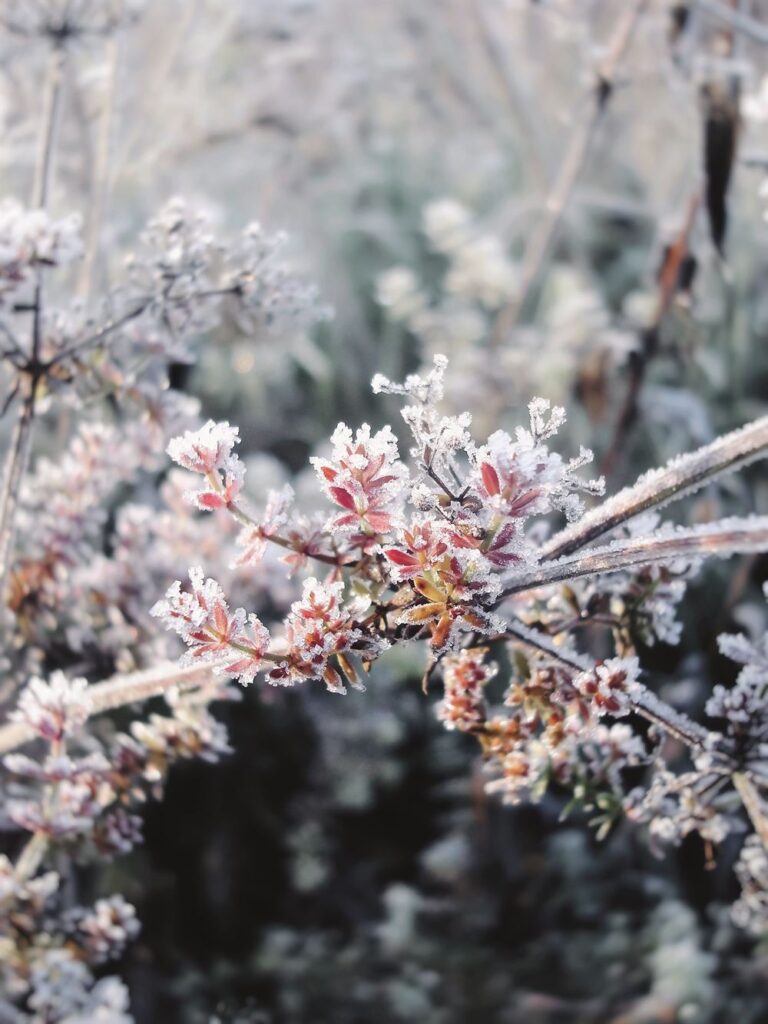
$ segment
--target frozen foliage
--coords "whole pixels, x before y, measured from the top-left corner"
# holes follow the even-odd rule
[[[684,285],[690,224],[665,254],[651,315],[611,329],[617,299],[588,279],[592,241],[578,229],[579,271],[557,262],[549,282],[538,281],[617,77],[616,67],[634,24],[602,56],[590,98],[596,113],[568,147],[541,219],[516,258],[506,210],[491,230],[456,199],[436,199],[424,205],[420,236],[427,273],[396,265],[378,278],[378,302],[421,351],[376,350],[382,368],[428,364],[401,384],[377,373],[374,392],[403,398],[407,442],[373,410],[360,428],[341,423],[293,481],[275,460],[250,463],[237,426],[200,418],[198,403],[182,394],[203,340],[214,365],[235,328],[242,366],[286,348],[330,409],[366,358],[331,367],[322,339],[303,335],[330,312],[284,258],[285,238],[253,223],[226,237],[192,203],[174,197],[135,234],[127,260],[99,268],[103,234],[117,250],[117,227],[100,224],[120,190],[100,162],[133,141],[115,137],[109,94],[97,116],[73,53],[104,51],[113,67],[94,69],[107,95],[118,79],[119,46],[102,41],[150,5],[130,0],[9,0],[0,7],[0,23],[33,55],[47,49],[50,66],[31,205],[0,203],[0,322],[5,416],[10,430],[0,495],[0,580],[3,633],[3,821],[15,859],[0,858],[0,1017],[21,1024],[129,1024],[128,991],[109,971],[140,932],[134,908],[117,894],[81,901],[77,864],[110,859],[141,843],[143,805],[163,796],[169,770],[181,759],[214,763],[232,753],[227,731],[209,705],[241,696],[226,681],[300,689],[290,696],[253,686],[249,697],[293,715],[285,756],[302,744],[297,706],[315,711],[322,773],[281,851],[299,892],[320,894],[333,880],[334,839],[326,804],[360,814],[381,787],[411,784],[399,747],[444,727],[438,742],[477,745],[484,788],[510,804],[539,803],[538,813],[586,811],[601,837],[624,815],[646,827],[657,849],[696,833],[710,849],[751,826],[735,871],[743,889],[733,920],[759,934],[766,929],[766,640],[724,635],[720,650],[742,667],[734,687],[717,687],[707,703],[708,728],[655,695],[644,647],[683,640],[679,610],[689,581],[706,558],[768,550],[767,518],[714,517],[702,502],[687,526],[661,522],[658,510],[766,454],[768,429],[762,418],[650,473],[604,502],[604,480],[584,474],[593,456],[561,406],[537,397],[518,427],[506,419],[511,395],[579,393],[586,409],[584,365],[597,361],[600,387],[629,351],[632,380],[616,443],[636,417],[646,364],[665,344],[660,325]],[[250,960],[285,978],[289,1011],[322,1020],[303,978],[342,978],[357,1006],[382,1005],[398,1019],[446,1020],[440,989],[453,961],[424,937],[422,923],[446,909],[414,884],[389,884],[379,920],[346,946],[323,935],[303,946],[286,930],[270,937]],[[698,1014],[712,992],[713,962],[690,915],[661,902],[638,952],[652,1000],[641,1020]],[[212,4],[194,8],[227,15],[211,46],[228,69],[227,31],[278,41],[300,72],[302,48],[316,43],[295,30],[300,20],[337,4]],[[456,831],[429,841],[418,861],[431,884],[461,886],[475,853],[469,837]],[[79,146],[94,165],[86,216],[51,212],[79,183],[75,164],[54,159],[61,113],[78,115]],[[588,881],[593,851],[567,831],[548,853],[595,907],[607,942],[632,930],[611,920]],[[490,56],[494,80],[517,117],[516,86],[486,20],[494,5],[448,3],[441,26],[477,19],[471,36]],[[303,133],[320,104],[302,87],[303,122],[260,106],[244,123],[295,139],[314,176],[330,157]],[[434,716],[400,682],[426,654],[423,689],[443,680]],[[406,30],[426,42],[417,49],[452,79],[453,69],[416,10]],[[470,71],[453,81],[458,104],[483,109],[486,82]],[[286,449],[288,463],[318,438],[299,415]],[[179,18],[182,43],[171,60],[194,65],[196,25]],[[373,84],[358,67],[338,89],[348,103]],[[563,18],[563,37],[595,58],[593,41]],[[753,124],[765,120],[765,88],[741,104]],[[611,995],[607,1003],[574,1009],[616,1019],[625,1007]],[[369,696],[325,703],[325,691],[361,690],[370,671]],[[356,126],[381,148],[380,114]],[[374,58],[375,74],[401,80],[398,56],[387,70]],[[319,48],[342,45],[349,34],[332,28]],[[90,127],[101,119],[99,154],[88,149]],[[530,323],[525,306],[541,283],[542,300]],[[376,204],[368,197],[354,211],[363,222]],[[618,201],[616,223],[639,215]],[[267,80],[280,60],[255,61]],[[535,995],[518,1010],[530,1020],[537,1011]],[[722,258],[723,231],[713,225],[712,242]],[[255,435],[252,418],[240,422],[244,440]],[[212,98],[217,131],[226,105]],[[344,135],[339,118],[314,117]],[[386,22],[385,4],[363,15]],[[120,709],[119,725],[97,716]],[[205,869],[224,874],[215,855]]]
[[[29,284],[35,270],[65,266],[80,257],[83,251],[80,216],[74,214],[54,221],[44,209],[28,210],[14,199],[4,199],[0,205],[0,295],[3,305],[7,305]]]
[[[197,401],[170,387],[173,372],[194,362],[201,341],[227,321],[253,344],[261,337],[295,339],[329,313],[319,302],[316,288],[295,274],[284,254],[286,238],[251,222],[231,240],[217,238],[206,216],[179,198],[170,200],[147,224],[115,275],[95,274],[101,235],[96,199],[82,214],[53,215],[50,202],[62,116],[71,111],[63,92],[75,87],[74,54],[134,20],[144,3],[98,0],[2,3],[0,26],[50,52],[32,205],[8,197],[0,203],[0,345],[4,416],[14,423],[4,457],[0,497],[0,584],[3,612],[3,768],[9,780],[3,801],[3,826],[14,835],[15,860],[0,860],[0,1015],[4,1020],[45,1024],[131,1024],[127,990],[117,978],[103,976],[105,963],[121,958],[139,930],[134,909],[118,894],[97,899],[92,907],[77,905],[74,865],[124,855],[142,840],[141,810],[148,798],[161,799],[170,767],[182,758],[214,762],[231,753],[226,728],[209,712],[210,703],[236,697],[209,669],[252,680],[271,637],[255,616],[228,612],[220,586],[192,570],[193,595],[172,591],[164,605],[189,645],[189,669],[172,665],[148,611],[171,578],[213,550],[180,497],[198,472],[207,484],[193,501],[211,511],[234,503],[243,476],[233,451],[238,431],[199,419]],[[158,510],[152,483],[170,439],[186,432],[173,451],[186,472],[165,484],[168,509]],[[119,731],[92,721],[101,712],[163,694],[167,710],[136,708]],[[228,562],[236,560],[235,531],[223,523],[216,550],[229,538]],[[229,589],[239,585],[237,568],[223,575]],[[340,655],[345,643],[337,635],[334,653]]]
[[[577,547],[620,528],[626,535],[561,559],[546,558],[564,544],[560,534],[546,540],[545,518],[558,512],[571,522],[581,515],[580,490],[599,497],[603,481],[583,482],[579,475],[591,453],[566,461],[548,446],[564,423],[564,411],[538,399],[529,404],[530,428],[495,432],[481,445],[470,436],[470,415],[444,416],[440,410],[446,361],[440,357],[428,376],[413,375],[400,385],[377,376],[373,390],[404,397],[403,417],[413,437],[409,461],[402,460],[392,431],[337,427],[330,457],[312,459],[326,498],[339,509],[315,534],[311,548],[300,530],[286,536],[289,490],[270,497],[264,520],[254,519],[243,500],[244,470],[233,449],[238,436],[226,423],[171,442],[170,456],[205,479],[211,497],[196,501],[201,508],[226,508],[242,527],[241,545],[259,559],[270,542],[329,569],[329,583],[305,580],[303,598],[293,604],[281,631],[259,632],[259,643],[237,635],[247,613],[229,613],[221,587],[195,570],[190,593],[175,584],[154,611],[204,658],[248,683],[261,668],[267,681],[286,685],[321,678],[329,689],[343,693],[342,679],[360,685],[355,656],[363,669],[390,647],[425,638],[431,653],[424,684],[439,668],[446,688],[436,714],[447,727],[476,736],[492,779],[488,787],[511,801],[541,798],[551,783],[571,790],[577,803],[600,808],[600,829],[606,831],[625,805],[659,840],[677,841],[692,830],[719,843],[734,824],[711,804],[739,762],[727,735],[721,739],[675,713],[645,689],[632,639],[677,641],[680,629],[673,614],[691,570],[703,556],[764,549],[767,528],[764,519],[727,520],[690,529],[670,527],[626,500],[620,517],[615,501],[598,532],[598,513],[585,518],[589,528]],[[657,477],[659,505],[674,498],[670,473],[682,494],[689,490],[692,465],[700,483],[762,451],[762,425],[739,436],[736,455],[729,441],[682,460]],[[610,721],[633,713],[646,717],[692,747],[696,770],[679,776],[669,771],[631,726]],[[509,646],[513,669],[499,709],[492,704],[488,685],[497,671],[475,644],[479,638]],[[612,637],[616,655],[595,661],[578,651],[573,631],[591,622]],[[624,770],[647,762],[656,767],[646,791],[625,792]],[[633,492],[646,512],[655,504],[647,476]],[[577,523],[562,530],[571,551]],[[740,655],[752,664],[757,655],[741,643]],[[575,579],[569,590],[550,588]]]

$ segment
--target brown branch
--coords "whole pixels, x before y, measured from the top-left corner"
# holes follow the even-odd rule
[[[758,836],[764,847],[768,852],[768,809],[759,794],[753,782],[746,773],[737,772],[732,774],[732,782],[740,797],[743,805]]]
[[[37,392],[41,377],[39,358],[42,335],[43,287],[44,270],[39,267],[32,311],[33,318],[30,356],[28,366],[23,372],[26,378],[23,396],[10,447],[4,466],[2,489],[0,493],[0,604],[4,599],[12,555],[21,483],[27,468],[31,447]],[[55,145],[60,116],[62,83],[67,52],[58,46],[52,53],[49,69],[43,121],[32,195],[32,207],[42,209],[47,207],[52,176]]]
[[[597,132],[615,90],[618,69],[628,49],[640,15],[648,5],[649,0],[633,0],[626,6],[609,44],[607,56],[598,69],[592,95],[592,106],[586,117],[575,125],[570,137],[560,171],[546,200],[544,214],[534,230],[524,252],[519,286],[514,297],[498,313],[492,329],[490,344],[495,348],[503,343],[517,324],[525,309],[556,239],[568,204],[591,149]]]
[[[689,250],[689,242],[702,197],[697,193],[690,200],[685,222],[665,258],[659,275],[656,305],[652,320],[640,333],[638,349],[629,356],[629,378],[626,395],[615,424],[612,441],[602,461],[601,470],[605,476],[610,476],[618,461],[626,438],[637,417],[641,392],[649,365],[659,350],[661,326],[678,289],[682,267]]]

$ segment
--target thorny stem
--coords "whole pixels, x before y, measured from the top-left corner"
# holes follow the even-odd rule
[[[500,310],[493,326],[490,342],[492,348],[497,348],[505,341],[518,322],[526,307],[558,234],[567,206],[590,151],[598,128],[608,107],[616,85],[618,68],[630,45],[639,18],[650,0],[633,0],[628,3],[611,40],[606,58],[598,69],[592,95],[592,107],[587,116],[575,126],[569,141],[559,174],[546,200],[545,213],[532,234],[524,252],[519,286],[513,299]]]
[[[0,603],[5,594],[12,553],[21,484],[28,464],[31,447],[37,392],[41,377],[39,355],[42,337],[43,289],[43,269],[39,268],[32,310],[33,316],[30,358],[26,372],[28,376],[9,451],[4,465],[2,490],[0,494]],[[55,145],[61,105],[61,89],[67,51],[62,47],[56,47],[51,56],[45,107],[37,165],[35,171],[32,201],[33,208],[44,209],[48,203],[52,174]]]

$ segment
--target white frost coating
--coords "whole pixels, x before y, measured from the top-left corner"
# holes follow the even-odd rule
[[[701,750],[710,748],[713,734],[684,715],[678,713],[640,682],[635,679],[629,701],[635,711],[653,723],[669,732],[694,749]],[[520,642],[550,655],[554,659],[580,672],[591,672],[595,665],[583,655],[567,648],[559,647],[546,635],[525,625],[517,619],[508,625],[506,634],[510,640]]]
[[[703,749],[711,748],[713,739],[717,736],[684,715],[678,713],[652,691],[638,683],[632,697],[632,702],[636,711],[651,721],[670,732],[673,732],[690,745]]]
[[[734,517],[688,529],[662,530],[647,537],[628,541],[617,541],[578,557],[564,558],[550,564],[542,565],[513,579],[504,589],[502,597],[558,582],[596,574],[615,572],[634,566],[662,562],[686,561],[707,556],[729,557],[735,554],[756,552],[768,549],[768,517],[753,516],[745,518]]]
[[[506,635],[513,641],[519,641],[550,655],[557,661],[561,662],[580,672],[590,671],[593,667],[593,662],[584,656],[571,649],[556,645],[551,638],[538,630],[528,627],[519,620],[514,620],[506,626]]]
[[[646,472],[631,486],[622,490],[586,514],[576,523],[557,533],[543,549],[543,560],[551,560],[571,553],[588,544],[630,519],[652,508],[657,509],[693,493],[707,483],[728,472],[732,472],[768,454],[768,417],[763,417],[695,451],[674,458],[664,467]]]
[[[182,668],[175,662],[168,662],[149,669],[114,676],[88,687],[89,705],[89,716],[116,709],[127,704],[143,701],[155,696],[166,693],[175,688],[187,688],[201,685],[210,680],[212,673],[210,667],[199,664]],[[0,755],[10,751],[36,738],[37,734],[34,728],[22,722],[12,722],[0,728]]]

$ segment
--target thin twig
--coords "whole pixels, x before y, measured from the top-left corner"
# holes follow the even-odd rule
[[[659,276],[656,305],[651,322],[641,331],[637,348],[629,356],[629,378],[626,395],[617,419],[612,440],[602,462],[601,471],[606,477],[610,477],[621,455],[627,435],[637,418],[641,394],[649,364],[658,353],[662,323],[678,290],[682,268],[689,251],[689,242],[701,201],[701,196],[697,192],[690,200],[685,221],[666,257]]]
[[[716,19],[736,32],[742,34],[754,42],[763,45],[768,45],[768,25],[764,24],[734,8],[716,0],[694,0],[696,8],[706,14]]]
[[[547,561],[571,554],[612,531],[622,524],[647,511],[657,509],[691,494],[719,476],[739,469],[753,461],[768,456],[768,417],[763,417],[691,453],[676,457],[665,467],[645,473],[631,486],[622,490],[574,523],[553,536],[543,549],[543,560]]]
[[[650,0],[631,0],[620,19],[608,48],[608,54],[598,69],[592,95],[592,106],[586,117],[577,123],[570,137],[560,171],[546,201],[544,214],[532,234],[524,252],[519,286],[513,299],[500,310],[493,325],[490,342],[492,347],[497,347],[505,341],[518,322],[525,309],[558,234],[569,201],[593,144],[597,132],[615,90],[618,69],[628,49],[639,17]]]
[[[768,550],[768,517],[756,517],[749,518],[734,518],[691,529],[680,529],[667,536],[651,535],[592,550],[582,556],[567,558],[537,566],[513,579],[504,589],[500,599],[564,581],[625,570],[633,567],[678,560],[690,560],[709,556],[729,557],[733,555]]]
[[[102,224],[111,188],[110,163],[117,74],[120,50],[120,40],[117,34],[106,40],[107,59],[109,74],[106,93],[102,109],[97,139],[92,201],[90,205],[88,226],[86,251],[78,284],[79,293],[88,303],[92,294],[94,269],[99,251]]]
[[[753,826],[765,849],[768,850],[768,815],[766,807],[753,782],[746,773],[738,772],[732,775],[733,784],[739,795]]]
[[[490,17],[490,6],[482,0],[468,0],[467,7],[475,24],[480,42],[488,58],[490,67],[496,78],[515,118],[519,121],[525,141],[525,149],[532,161],[535,172],[541,183],[548,184],[550,176],[545,156],[540,122],[528,97],[524,95],[516,77],[511,55],[507,54],[499,39],[499,35]]]
[[[30,455],[37,392],[40,379],[39,356],[42,337],[43,282],[44,272],[41,267],[38,271],[32,313],[32,334],[28,378],[9,450],[4,467],[2,491],[0,495],[0,602],[5,594],[13,547],[20,489]],[[55,145],[61,105],[61,89],[67,51],[62,47],[56,47],[51,56],[44,114],[32,196],[32,208],[45,209],[48,203],[52,176]]]
[[[88,688],[88,713],[90,717],[136,702],[144,701],[178,687],[188,688],[203,685],[211,679],[212,671],[210,667],[199,665],[181,667],[176,663],[164,663],[152,669],[118,675]],[[38,734],[33,728],[20,723],[11,723],[0,727],[0,754],[5,754],[35,739]]]
[[[44,832],[40,831],[34,833],[27,842],[20,854],[14,867],[14,877],[16,882],[22,884],[30,879],[36,872],[46,853],[48,846],[48,838]]]
[[[705,729],[664,702],[649,690],[644,688],[640,693],[631,698],[631,703],[634,710],[653,724],[657,725],[692,749],[698,751],[705,749],[708,734]],[[520,642],[547,655],[572,670],[579,673],[589,671],[595,666],[581,654],[559,648],[550,638],[518,621],[514,621],[507,626],[505,635],[493,639],[505,638]]]

